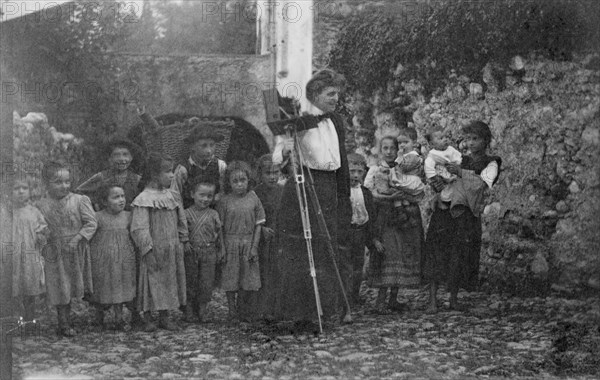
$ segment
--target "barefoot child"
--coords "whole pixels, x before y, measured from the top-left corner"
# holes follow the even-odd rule
[[[273,319],[275,313],[278,308],[276,287],[280,286],[279,282],[275,277],[277,272],[276,269],[274,239],[276,224],[276,215],[281,199],[283,190],[283,186],[279,184],[281,177],[281,165],[273,163],[272,154],[267,154],[260,157],[257,164],[258,176],[259,183],[254,191],[260,200],[265,211],[266,221],[262,228],[262,236],[259,248],[259,264],[261,276],[261,288],[257,296],[258,300],[257,313],[267,320]]]
[[[63,336],[70,337],[76,334],[73,328],[70,314],[71,308],[71,299],[75,298],[80,299],[86,294],[93,292],[88,240],[89,242],[97,229],[97,223],[90,199],[86,196],[69,192],[71,185],[71,175],[67,166],[57,162],[49,162],[43,166],[42,177],[49,195],[40,201],[39,208],[47,222],[50,232],[50,238],[43,252],[45,260],[45,273],[47,289],[48,303],[57,307],[58,319],[58,334]]]
[[[222,289],[226,291],[230,319],[235,319],[238,315],[236,295],[249,300],[244,304],[255,304],[256,291],[261,287],[258,257],[258,250],[261,231],[261,226],[265,221],[265,212],[260,201],[254,191],[249,189],[249,181],[251,177],[251,168],[246,162],[235,161],[229,164],[226,174],[225,194],[217,204],[216,208],[222,220],[226,255],[222,276]],[[246,312],[242,309],[241,318],[247,318]]]
[[[97,192],[99,188],[108,183],[118,184],[125,191],[125,211],[131,211],[131,203],[139,193],[138,188],[141,177],[129,169],[135,157],[139,157],[141,148],[126,138],[112,138],[106,145],[104,150],[108,158],[109,168],[96,174],[77,187],[76,192],[82,194],[86,195],[91,198],[97,211],[101,208],[100,204],[106,200],[96,198]]]
[[[114,313],[116,330],[129,330],[130,326],[123,321],[123,303],[129,304],[130,308],[136,292],[136,266],[134,247],[129,232],[131,221],[131,212],[124,210],[126,199],[124,189],[118,185],[105,184],[98,190],[96,198],[100,201],[103,209],[96,213],[98,227],[95,235],[90,242],[90,247],[92,263],[92,274],[94,291],[89,300],[96,306],[96,318],[95,323],[101,330],[104,326],[104,311],[112,306]],[[132,309],[132,315],[136,312]]]
[[[218,212],[209,207],[214,200],[217,184],[198,178],[191,188],[194,204],[185,210],[189,235],[189,242],[185,244],[185,264],[187,295],[188,304],[186,306],[184,320],[189,323],[194,322],[196,314],[200,322],[207,322],[207,305],[210,301],[215,280],[215,274],[217,263],[223,260],[225,255],[224,250],[221,221]]]
[[[35,305],[36,297],[44,293],[46,289],[43,259],[40,252],[46,243],[46,236],[48,232],[48,226],[40,210],[30,204],[30,185],[26,179],[15,179],[13,189],[13,245],[14,249],[12,253],[13,295],[18,301],[22,302],[24,311],[24,319],[29,322],[35,318]]]
[[[178,330],[177,326],[168,319],[168,311],[177,309],[182,305],[186,305],[186,294],[183,246],[188,240],[187,224],[179,193],[169,188],[173,179],[173,160],[166,155],[151,153],[147,160],[145,177],[147,184],[143,192],[138,195],[132,203],[133,212],[131,227],[131,233],[140,255],[138,294],[139,309],[144,312],[145,331],[155,331],[156,327],[151,318],[151,312],[159,311],[159,327],[168,330]]]
[[[437,294],[438,284],[445,282],[450,293],[450,309],[458,309],[458,289],[474,290],[478,284],[479,262],[482,230],[480,217],[484,204],[484,194],[487,189],[492,187],[498,179],[501,163],[500,157],[487,155],[487,151],[492,137],[489,127],[481,121],[473,121],[463,128],[463,134],[471,155],[463,157],[461,166],[451,163],[445,164],[449,173],[457,176],[456,185],[450,204],[436,207],[430,221],[425,248],[426,268],[426,277],[430,283],[430,303],[428,311],[437,312]],[[435,181],[431,183],[437,192],[441,192],[445,185],[444,181]]]

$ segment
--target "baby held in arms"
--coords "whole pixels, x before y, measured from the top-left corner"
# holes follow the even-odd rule
[[[410,205],[411,202],[417,202],[423,197],[424,191],[424,185],[421,179],[422,167],[422,159],[415,149],[417,134],[416,130],[412,128],[404,128],[394,141],[386,138],[387,142],[382,140],[382,148],[391,143],[395,145],[393,150],[398,152],[394,162],[388,162],[388,168],[382,168],[374,177],[375,186],[378,193],[385,195],[391,195],[400,191],[403,193],[402,199],[398,199],[394,201],[394,206],[399,222],[407,220],[407,215],[404,211],[405,207]]]
[[[455,174],[451,174],[446,168],[446,164],[450,164],[460,165],[462,161],[462,154],[456,149],[449,145],[449,137],[442,127],[435,126],[425,136],[431,148],[425,161],[424,168],[426,178],[430,181],[442,181],[446,184],[437,199],[438,207],[443,208],[448,208],[450,202],[452,197],[453,188],[452,184],[456,183],[457,177]]]

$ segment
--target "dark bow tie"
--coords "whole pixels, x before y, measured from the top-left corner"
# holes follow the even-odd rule
[[[313,117],[319,122],[326,119],[330,119],[332,115],[332,113],[326,113],[319,115],[312,115],[308,113],[305,113],[301,116],[311,116]]]
[[[330,119],[331,117],[331,113],[324,113],[326,114],[318,115],[316,117],[319,122],[325,119]]]

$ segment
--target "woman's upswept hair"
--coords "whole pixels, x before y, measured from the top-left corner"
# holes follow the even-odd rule
[[[255,182],[252,175],[252,170],[249,164],[243,161],[233,161],[228,164],[225,174],[224,189],[224,193],[228,194],[232,192],[230,181],[230,177],[234,172],[241,171],[245,173],[248,179],[248,191],[254,188]]]
[[[306,98],[310,101],[314,101],[319,94],[327,87],[337,87],[341,90],[343,90],[345,86],[346,82],[344,76],[332,70],[328,69],[324,69],[314,74],[312,78],[309,81],[306,86]]]

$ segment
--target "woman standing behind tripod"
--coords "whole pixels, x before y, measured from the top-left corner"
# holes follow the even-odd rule
[[[338,250],[339,246],[338,241],[346,241],[344,227],[338,230],[338,226],[349,226],[351,217],[349,172],[344,143],[345,139],[344,123],[341,117],[334,112],[339,99],[339,94],[345,83],[343,76],[331,70],[324,70],[315,74],[307,84],[306,94],[310,104],[303,113],[322,117],[315,128],[298,132],[297,136],[304,172],[310,171],[314,180],[314,186],[330,236],[335,256],[339,257]],[[279,285],[281,305],[278,315],[285,320],[295,321],[298,328],[313,329],[316,316],[315,295],[310,275],[308,258],[295,182],[292,178],[285,185],[277,217],[278,222],[276,234],[279,246],[278,253],[278,277],[283,282]],[[326,233],[319,228],[315,208],[309,197],[308,203],[311,224],[313,253],[323,313],[326,318],[340,311],[340,287],[331,257],[327,250],[327,242]],[[273,163],[287,164],[294,145],[293,138],[278,137],[273,156]]]

